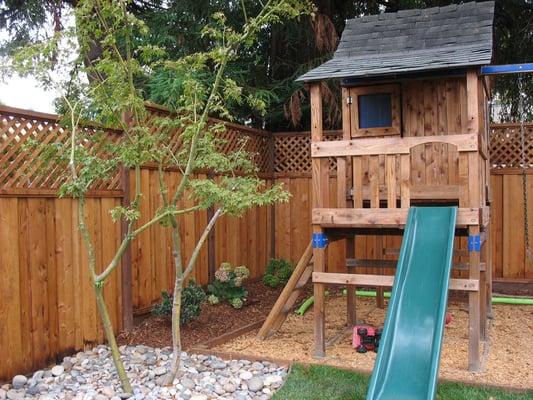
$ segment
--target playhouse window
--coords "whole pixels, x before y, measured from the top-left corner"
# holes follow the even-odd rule
[[[362,87],[353,87],[348,90],[351,97],[351,137],[398,135],[400,134],[400,86],[397,84],[389,84],[387,85],[381,85]]]
[[[391,106],[392,97],[390,93],[382,93],[378,94],[361,95],[358,99],[359,115],[359,128],[373,128],[392,127],[392,104]]]

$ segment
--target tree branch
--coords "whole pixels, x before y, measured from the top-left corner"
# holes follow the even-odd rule
[[[197,258],[203,245],[208,237],[209,234],[218,218],[221,216],[223,211],[222,208],[218,208],[214,214],[206,227],[203,232],[193,252],[186,268],[183,274],[183,280],[186,280],[188,276],[192,271],[194,267]]]

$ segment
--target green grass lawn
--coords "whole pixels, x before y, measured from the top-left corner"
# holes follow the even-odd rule
[[[327,366],[314,365],[309,367],[295,364],[285,384],[274,396],[273,400],[321,400],[325,399],[338,400],[364,400],[366,393],[369,376]],[[520,400],[533,399],[533,391],[523,392],[509,392],[493,389],[470,386],[454,383],[443,383],[438,385],[437,400]]]

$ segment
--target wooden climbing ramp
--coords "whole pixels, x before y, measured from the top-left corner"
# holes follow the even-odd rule
[[[313,255],[311,243],[310,243],[299,261],[289,280],[280,295],[258,333],[257,338],[263,340],[275,333],[281,326],[294,306],[305,285],[309,280],[313,272],[312,253]]]

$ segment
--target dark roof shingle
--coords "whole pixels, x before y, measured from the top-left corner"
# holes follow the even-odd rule
[[[457,5],[424,9],[402,10],[395,13],[385,13],[348,20],[333,59],[299,77],[297,81],[312,81],[333,78],[341,78],[375,76],[429,70],[453,68],[489,64],[492,57],[492,31],[494,11],[494,1],[474,2]]]

